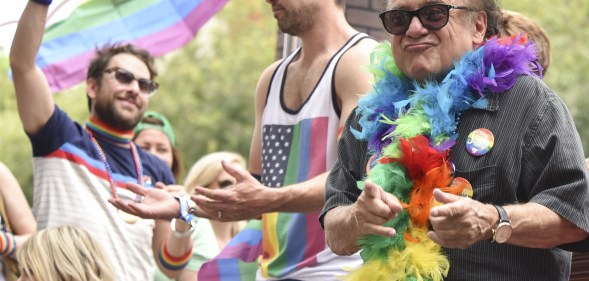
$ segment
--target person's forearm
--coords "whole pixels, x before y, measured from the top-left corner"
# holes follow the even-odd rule
[[[53,113],[54,109],[54,104],[48,83],[43,73],[35,64],[36,55],[41,44],[45,29],[48,7],[31,1],[29,1],[19,21],[10,51],[10,64],[12,72],[19,114],[25,131],[30,134],[35,134],[47,121]]]
[[[586,238],[589,234],[544,206],[534,203],[528,203],[521,205],[512,205],[504,207],[511,221],[513,227],[513,231],[512,235],[508,241],[509,244],[525,247],[534,248],[550,248],[564,244],[576,242]]]
[[[325,235],[326,241],[331,250],[338,255],[351,255],[355,253],[360,249],[357,242],[361,235],[352,214],[353,212],[354,205],[350,205],[348,206],[342,206],[332,209],[326,214],[324,219]]]
[[[322,209],[324,202],[325,184],[328,173],[324,173],[307,181],[282,188],[275,189],[276,194],[272,196],[275,206],[273,211],[288,212],[317,212]]]
[[[176,233],[187,233],[188,235],[181,237],[174,235],[170,228],[170,223],[164,220],[157,220],[154,232],[154,245],[160,245],[154,248],[155,258],[160,269],[165,275],[171,278],[176,278],[181,274],[186,264],[192,256],[192,247],[193,243],[191,237],[187,232],[191,228],[183,220],[178,219],[174,221]],[[184,266],[178,267],[176,265],[184,263]]]
[[[19,21],[15,35],[11,46],[10,59],[12,71],[28,71],[30,69],[35,67],[35,59],[44,34],[48,7],[31,1],[29,1]]]

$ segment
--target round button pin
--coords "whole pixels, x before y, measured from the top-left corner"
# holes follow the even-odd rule
[[[487,153],[493,148],[494,144],[494,136],[491,131],[485,128],[480,128],[471,132],[468,136],[466,143],[466,148],[469,153],[474,156],[481,156]]]

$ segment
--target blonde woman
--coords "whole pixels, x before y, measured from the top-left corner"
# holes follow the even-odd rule
[[[195,230],[192,236],[194,242],[193,247],[193,256],[189,263],[178,280],[183,281],[188,280],[192,281],[197,280],[197,275],[198,271],[204,262],[216,256],[227,244],[244,226],[246,222],[222,222],[204,219],[199,219]],[[205,155],[194,164],[190,170],[184,182],[186,188],[186,192],[190,195],[194,194],[194,186],[200,186],[212,189],[221,189],[230,188],[235,183],[235,179],[222,168],[222,161],[246,168],[246,161],[241,155],[231,152],[216,152]]]
[[[17,259],[21,267],[21,276],[19,280],[26,281],[110,281],[114,280],[114,273],[111,265],[102,249],[102,247],[98,241],[86,231],[80,228],[72,226],[58,226],[60,227],[44,229],[38,232],[32,236],[23,244],[21,249],[17,252]]]

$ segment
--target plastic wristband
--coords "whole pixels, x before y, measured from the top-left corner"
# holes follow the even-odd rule
[[[177,217],[183,220],[188,224],[192,224],[190,223],[198,218],[195,216],[196,208],[196,204],[191,200],[189,196],[185,195],[181,196],[177,195],[173,196],[179,201],[180,205],[180,215]]]
[[[195,222],[191,220],[188,224],[190,227],[189,229],[183,232],[180,232],[176,230],[176,218],[173,218],[170,225],[171,226],[172,234],[174,237],[179,238],[183,238],[191,236],[195,229]]]
[[[52,0],[30,0],[37,3],[39,4],[46,5],[47,5],[47,6],[51,4],[52,2]]]

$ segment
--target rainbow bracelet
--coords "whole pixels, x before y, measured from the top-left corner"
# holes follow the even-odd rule
[[[160,250],[158,254],[158,259],[161,265],[168,270],[174,271],[181,270],[187,265],[190,260],[192,256],[192,246],[188,249],[186,253],[179,257],[175,257],[171,255],[168,251],[167,246],[167,241],[164,241]]]
[[[15,252],[16,248],[16,241],[13,234],[8,232],[2,231],[0,231],[0,255],[5,256],[10,256]]]

